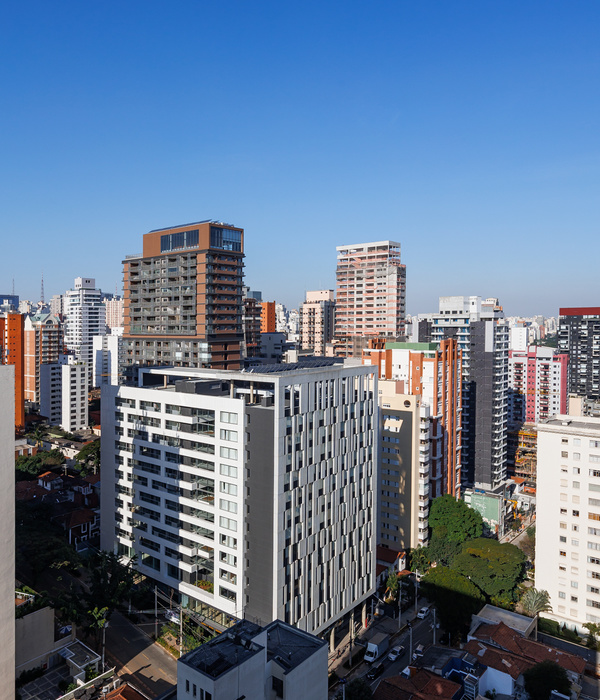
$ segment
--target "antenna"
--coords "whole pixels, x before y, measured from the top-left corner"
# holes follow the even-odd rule
[[[43,271],[42,269],[41,282],[41,303],[43,304],[45,303],[44,294],[44,284]]]
[[[15,287],[14,276],[12,279],[12,294],[14,297],[15,293]]]

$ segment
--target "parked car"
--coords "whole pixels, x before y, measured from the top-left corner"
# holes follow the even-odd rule
[[[405,647],[400,645],[401,646],[398,646],[394,647],[388,655],[388,660],[392,661],[392,662],[397,660],[404,652],[405,651]]]
[[[165,611],[165,618],[169,621],[178,624],[180,623],[179,611],[175,610],[169,610]]]
[[[373,680],[379,677],[384,671],[384,663],[379,663],[371,668],[367,675],[367,679]]]
[[[420,619],[424,619],[429,615],[430,609],[427,605],[426,607],[422,607],[417,614],[417,618]]]
[[[424,645],[422,644],[418,644],[413,654],[413,661],[422,656],[423,656],[424,652]]]

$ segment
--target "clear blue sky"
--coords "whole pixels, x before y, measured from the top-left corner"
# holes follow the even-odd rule
[[[572,2],[396,0],[390,2],[180,1],[25,2],[3,4],[0,14],[0,54],[2,97],[0,116],[0,292],[10,292],[13,280],[20,297],[38,300],[42,268],[47,298],[70,287],[75,276],[94,276],[105,291],[114,291],[125,255],[141,251],[141,235],[150,229],[209,218],[220,219],[246,228],[247,283],[266,297],[296,307],[307,289],[334,287],[335,245],[390,238],[400,241],[407,270],[407,311],[413,313],[436,310],[439,294],[498,296],[509,314],[556,314],[559,306],[600,304],[598,263],[600,248],[600,3],[596,0]]]

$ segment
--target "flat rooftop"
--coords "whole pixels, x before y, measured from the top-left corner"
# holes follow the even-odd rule
[[[255,636],[261,632],[262,628],[253,623],[243,620],[227,631],[180,658],[179,663],[183,663],[192,668],[203,673],[213,679],[217,678],[237,666],[242,664],[264,648],[264,647],[252,641]]]
[[[497,623],[502,622],[512,629],[524,635],[532,625],[533,619],[524,615],[497,607],[492,605],[486,604],[475,617],[480,621],[485,621],[491,623]]]
[[[321,648],[328,645],[326,641],[298,630],[280,621],[276,620],[266,627],[267,635],[267,659],[275,661],[279,666],[283,668],[285,673],[300,665]]]

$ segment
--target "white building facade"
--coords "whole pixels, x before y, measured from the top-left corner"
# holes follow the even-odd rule
[[[123,328],[114,327],[110,334],[94,336],[92,341],[93,349],[93,387],[99,387],[106,384],[118,384],[121,375],[120,370],[123,361],[124,353]]]
[[[583,625],[587,622],[600,623],[600,418],[559,415],[538,424],[537,509],[535,587],[549,591],[552,610],[544,615],[585,632]]]
[[[317,634],[368,598],[375,586],[377,415],[373,369],[337,365],[306,368],[264,368],[249,372],[178,369],[143,369],[139,387],[108,386],[102,390],[102,548],[127,556],[137,554],[139,571],[179,592],[183,605],[204,615],[243,616],[263,624],[278,619]]]
[[[61,355],[57,363],[42,364],[40,368],[40,413],[47,418],[50,425],[59,425],[64,431],[71,432],[87,429],[89,423],[88,412],[88,370],[86,364],[78,361],[74,355]]]
[[[102,299],[102,291],[95,288],[95,279],[78,277],[74,281],[74,289],[67,291],[63,297],[63,311],[65,318],[65,344],[69,352],[74,353],[80,361],[85,362],[91,375],[93,363],[93,336],[106,334],[106,309]]]

